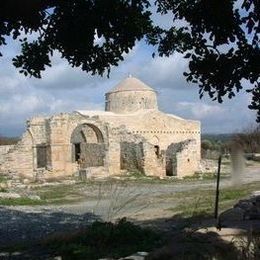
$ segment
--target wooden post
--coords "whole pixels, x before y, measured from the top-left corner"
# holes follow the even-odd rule
[[[215,212],[214,216],[216,220],[218,217],[218,211],[219,195],[219,185],[220,179],[221,163],[221,155],[220,155],[218,160],[218,164],[217,179],[216,191],[215,204]]]

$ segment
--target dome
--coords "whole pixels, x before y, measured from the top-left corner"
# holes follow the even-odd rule
[[[158,109],[157,105],[157,101],[156,92],[150,87],[138,79],[130,76],[125,79],[109,91],[106,95],[106,103],[105,110],[117,113],[130,113],[135,112],[140,110],[151,109]]]
[[[153,89],[138,79],[134,77],[130,76],[129,76],[118,84],[107,93],[113,93],[123,91],[154,91]]]

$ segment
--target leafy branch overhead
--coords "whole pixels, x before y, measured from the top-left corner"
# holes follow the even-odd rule
[[[41,73],[47,66],[51,66],[50,56],[52,56],[54,50],[59,51],[63,57],[68,61],[71,66],[80,68],[85,71],[101,75],[112,66],[118,65],[119,61],[123,60],[123,52],[128,53],[131,48],[135,45],[136,40],[140,40],[151,28],[150,14],[147,10],[149,3],[145,0],[126,1],[82,0],[25,0],[21,1],[9,0],[4,0],[0,2],[0,45],[6,44],[5,37],[10,35],[15,39],[20,38],[22,49],[21,54],[14,58],[13,62],[16,67],[20,68],[20,72],[37,78],[41,78]],[[23,35],[32,34],[32,32],[35,39],[30,41]],[[95,38],[103,36],[103,44],[98,44]]]
[[[225,96],[232,98],[245,86],[251,86],[246,90],[252,94],[252,100],[249,108],[257,111],[257,119],[260,123],[260,85],[259,81],[260,69],[259,40],[260,26],[259,22],[260,10],[260,0],[228,0],[224,1],[216,0],[158,0],[154,1],[142,0],[119,0],[115,1],[93,0],[1,0],[0,5],[0,46],[7,44],[6,40],[7,36],[20,40],[22,48],[21,53],[13,59],[13,63],[22,74],[39,78],[47,66],[51,66],[51,57],[55,49],[74,67],[80,67],[83,71],[101,75],[110,71],[111,66],[117,66],[123,59],[123,54],[129,52],[138,40],[145,38],[148,44],[157,46],[159,56],[169,56],[176,52],[183,53],[185,58],[189,60],[189,70],[183,73],[188,81],[198,84],[201,98],[206,92],[214,101],[222,102]],[[155,4],[160,15],[172,14],[172,26],[168,30],[154,25],[151,19],[150,4]],[[30,40],[26,37],[32,34],[34,38]]]
[[[183,57],[189,59],[189,70],[183,74],[189,82],[197,83],[199,87],[200,98],[206,93],[213,99],[221,103],[226,95],[231,98],[243,88],[243,84],[251,85],[251,92],[253,96],[250,109],[257,110],[258,115],[257,120],[260,121],[260,89],[259,81],[260,69],[259,40],[260,26],[259,22],[260,12],[260,4],[259,0],[227,1],[211,0],[191,0],[187,1],[179,0],[157,0],[158,12],[162,14],[172,13],[173,17],[173,22],[172,27],[168,30],[162,30],[159,27],[152,37],[153,42],[158,43],[158,51],[161,56],[168,56],[176,51],[187,54]]]

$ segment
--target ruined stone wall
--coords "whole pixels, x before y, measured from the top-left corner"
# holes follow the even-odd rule
[[[137,143],[133,142],[121,142],[120,145],[120,168],[123,170],[134,171],[138,170],[136,171],[144,172],[143,165],[144,156],[143,143],[141,142]]]
[[[104,144],[88,143],[83,143],[81,146],[81,158],[82,162],[81,166],[84,168],[102,166],[104,166],[105,154],[105,146]]]
[[[133,171],[137,170],[142,172],[150,176],[156,176],[161,177],[165,176],[165,170],[164,166],[163,157],[156,153],[155,149],[154,144],[149,143],[143,136],[137,134],[133,134],[123,125],[117,128],[113,128],[109,136],[109,150],[111,149],[111,145],[114,146],[119,143],[121,146],[116,149],[120,148],[120,154],[116,152],[113,153],[113,156],[117,157],[119,155],[120,157],[119,166],[120,164],[120,169],[124,169],[129,171]],[[118,173],[117,166],[112,169]]]
[[[108,137],[109,135],[107,150],[106,162],[109,174],[110,175],[119,175],[122,169],[130,168],[131,170],[136,168],[141,169],[141,163],[139,166],[135,163],[133,161],[137,161],[133,158],[141,157],[142,152],[141,151],[141,147],[137,145],[142,142],[144,138],[132,134],[128,131],[124,125],[117,127],[113,127],[109,126],[108,131]],[[127,157],[132,160],[128,165],[125,162]],[[130,143],[130,147],[128,149],[124,142]],[[132,151],[133,155],[129,152]],[[121,149],[123,153],[121,155]],[[137,149],[138,151],[134,150]]]
[[[0,145],[0,164],[3,163],[4,155],[8,153],[9,150],[15,146],[16,145]]]
[[[27,124],[27,128],[30,132],[32,135],[34,142],[35,145],[42,144],[40,145],[45,145],[47,144],[49,140],[48,138],[49,134],[48,129],[49,131],[48,124],[49,126],[48,118],[44,117],[35,117],[28,121]]]
[[[147,141],[153,144],[159,144],[161,150],[166,150],[169,144],[173,143],[177,143],[192,139],[196,140],[198,155],[200,154],[200,135],[201,137],[200,128],[200,124],[185,124],[185,120],[182,124],[172,124],[169,117],[169,121],[163,125],[155,123],[151,120],[149,125],[138,123],[133,131],[132,129],[130,133],[143,136]],[[159,121],[160,118],[156,119]],[[149,119],[143,119],[148,120]]]
[[[178,143],[174,143],[168,146],[167,150],[165,151],[166,171],[166,175],[171,176],[183,177],[186,176],[194,174],[194,172],[198,170],[199,168],[199,164],[197,152],[197,147],[196,140],[185,140],[185,141]]]
[[[166,151],[172,143],[175,147],[175,152],[171,151],[170,157],[171,159],[170,163],[173,171],[179,176],[190,174],[195,172],[200,159],[200,124],[197,122],[184,120],[169,116],[159,111],[152,110],[148,113],[122,116],[113,116],[113,112],[106,116],[95,115],[91,116],[86,116],[76,113],[55,115],[49,118],[37,117],[28,122],[28,129],[21,141],[4,156],[4,163],[2,163],[2,168],[15,172],[20,175],[33,177],[39,171],[47,170],[44,174],[49,174],[55,176],[61,176],[70,175],[78,171],[78,165],[73,159],[73,144],[72,135],[74,130],[81,125],[86,125],[89,127],[84,128],[83,133],[86,138],[85,142],[93,144],[92,146],[85,146],[85,166],[92,175],[98,173],[95,167],[100,169],[100,175],[106,176],[120,174],[120,169],[125,169],[130,170],[134,168],[140,170],[149,175],[162,177],[166,175],[166,166],[169,161],[167,161]],[[42,152],[46,158],[46,162],[43,160],[38,168],[37,153]],[[184,143],[181,149],[176,149],[179,143]],[[38,148],[42,148],[41,152]]]
[[[44,117],[35,117],[27,122],[27,130],[23,135],[20,141],[8,151],[8,153],[3,156],[3,161],[1,165],[1,170],[7,172],[11,175],[24,178],[34,179],[37,173],[39,166],[42,166],[41,168],[47,166],[49,153],[48,148],[48,119]],[[46,158],[43,158],[43,155],[46,155]]]
[[[125,126],[127,130],[130,134],[135,135],[141,136],[148,142],[155,145],[159,145],[160,150],[166,150],[169,144],[174,143],[179,143],[188,140],[192,139],[196,140],[196,146],[198,158],[196,159],[200,160],[200,143],[201,141],[200,122],[196,121],[186,120],[170,115],[169,115],[157,110],[153,110],[145,111],[143,110],[133,114],[121,115],[107,115],[109,116],[102,115],[101,119],[108,122],[116,127]]]
[[[135,137],[137,139],[142,139],[143,145],[147,144],[144,150],[144,159],[143,157],[144,170],[147,175],[160,176],[166,176],[166,164],[171,165],[171,171],[174,171],[173,175],[181,175],[186,174],[181,172],[179,174],[180,168],[173,162],[173,158],[171,155],[170,160],[165,160],[168,158],[165,153],[171,143],[172,144],[176,145],[184,142],[188,140],[194,140],[193,147],[187,148],[186,155],[195,158],[185,165],[185,160],[182,160],[182,164],[186,172],[192,174],[198,170],[198,164],[200,161],[200,126],[199,122],[180,119],[167,115],[158,111],[151,111],[150,113],[140,114],[142,115],[137,114],[134,116],[129,116],[128,119],[120,117],[115,117],[110,120],[111,124],[123,124],[118,129],[123,127],[128,134],[127,136],[121,131],[117,131],[122,136],[121,140],[126,140],[130,143],[129,138]],[[159,159],[155,152],[155,146],[161,151],[160,157]],[[110,134],[110,141],[113,139]],[[192,162],[196,160],[196,164]],[[175,161],[178,158],[175,156]],[[132,140],[136,143],[138,141]],[[176,155],[177,151],[174,151]],[[105,120],[109,121],[108,118]]]
[[[163,177],[166,175],[165,172],[165,163],[163,155],[162,155],[160,150],[155,150],[155,146],[152,144],[146,142],[145,144],[144,142],[144,157],[143,166],[145,174],[149,176]]]
[[[200,161],[198,161],[197,148],[196,140],[192,140],[184,146],[182,151],[178,152],[177,155],[177,172],[179,177],[182,177],[194,174],[199,168],[199,165]]]
[[[33,145],[33,141],[32,136],[29,131],[26,131],[23,135],[21,139],[14,147],[9,150],[7,154],[3,155],[3,162],[0,166],[0,171],[16,178],[27,178],[31,179],[34,178],[34,164]]]
[[[92,151],[88,151],[87,147],[81,146],[84,151],[88,153],[89,157],[84,159],[86,159],[85,167],[92,167],[94,164],[94,158],[96,154],[96,164],[100,165],[104,165],[104,167],[108,167],[108,159],[107,161],[108,153],[105,151],[108,144],[106,124],[102,122],[96,117],[87,118],[75,113],[70,114],[61,114],[51,117],[49,121],[50,121],[50,138],[49,146],[50,144],[51,164],[51,171],[56,175],[70,175],[78,171],[78,163],[74,160],[73,156],[74,142],[80,141],[84,142],[88,141],[93,142],[101,141],[103,145],[99,145],[95,146],[95,143],[90,147]],[[73,137],[76,128],[80,129],[79,134],[82,131],[84,138],[77,139],[77,134]],[[87,127],[82,129],[79,127],[85,125],[94,127],[90,129]],[[93,135],[93,129],[98,132],[98,138]]]

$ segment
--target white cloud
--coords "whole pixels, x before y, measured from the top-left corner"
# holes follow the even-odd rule
[[[182,101],[184,102],[178,102],[176,106],[181,110],[188,110],[195,119],[199,119],[200,120],[209,117],[213,116],[216,117],[223,116],[223,112],[224,114],[226,110],[225,108],[220,106],[221,105],[211,105],[200,102],[201,103],[195,102],[186,102]]]
[[[42,79],[26,78],[17,71],[11,64],[10,57],[17,51],[17,45],[9,44],[7,50],[7,57],[0,59],[1,64],[0,79],[0,134],[15,135],[20,135],[23,129],[26,119],[34,115],[40,114],[44,114],[48,115],[60,112],[67,112],[82,109],[93,109],[99,110],[104,108],[104,94],[121,80],[126,77],[129,73],[139,78],[149,85],[155,88],[159,94],[158,98],[161,110],[178,115],[185,118],[192,119],[201,120],[202,126],[204,132],[231,132],[240,129],[253,122],[255,118],[254,112],[249,111],[247,107],[249,100],[249,95],[242,93],[232,100],[226,100],[222,105],[211,101],[206,97],[201,100],[198,97],[198,88],[196,85],[188,84],[182,74],[187,69],[187,61],[183,59],[180,54],[175,54],[170,57],[157,57],[152,60],[152,50],[143,42],[139,42],[130,53],[124,54],[125,60],[117,67],[113,67],[111,71],[110,78],[90,75],[77,68],[71,68],[66,61],[61,59],[59,54],[55,53],[53,60],[53,66],[45,71]]]
[[[184,78],[183,73],[187,68],[187,60],[183,59],[181,54],[177,53],[169,57],[155,57],[154,59],[150,58],[148,60],[149,62],[142,66],[137,75],[141,77],[140,78],[145,80],[158,90],[167,89],[183,89],[189,85]]]

